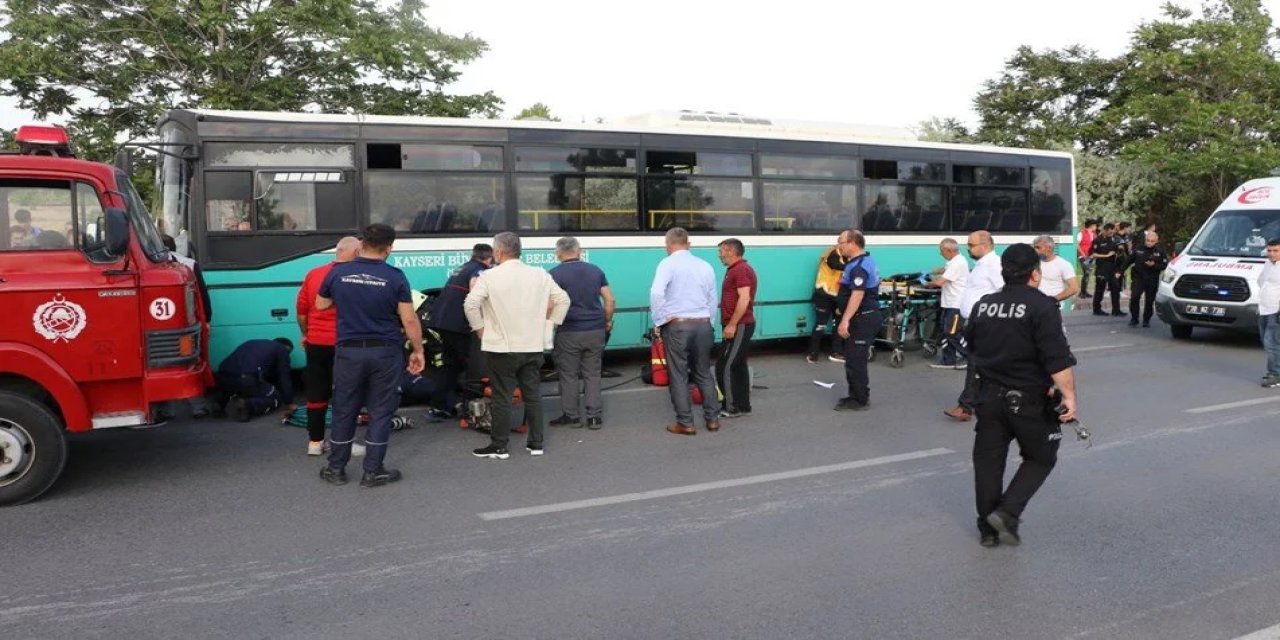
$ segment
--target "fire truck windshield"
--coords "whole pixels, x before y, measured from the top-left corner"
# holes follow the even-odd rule
[[[138,238],[141,247],[150,261],[159,263],[169,260],[169,256],[152,219],[129,179],[123,172],[117,171],[117,181],[127,207],[126,211],[131,225]]]

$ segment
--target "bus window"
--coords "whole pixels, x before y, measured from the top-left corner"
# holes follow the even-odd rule
[[[428,174],[408,172],[370,172],[365,175],[365,185],[370,205],[370,221],[392,225],[398,232],[414,234],[457,232],[478,232],[487,233],[506,229],[506,199],[505,178],[501,175]]]
[[[1027,179],[1027,169],[1023,167],[957,165],[953,166],[954,182],[959,183],[986,186],[1019,186],[1024,187],[1028,184]]]
[[[648,211],[646,217],[647,228],[651,230],[663,230],[679,226],[691,231],[754,230],[756,226],[754,193],[752,181],[699,178],[651,178],[646,182]]]
[[[1004,189],[956,187],[952,191],[952,209],[953,229],[960,231],[987,230],[993,232],[1007,232],[1028,231],[1028,216],[1026,191],[1019,189]]]
[[[1031,231],[1042,232],[1071,233],[1070,223],[1071,195],[1068,170],[1033,167],[1031,175],[1032,183],[1031,202]]]
[[[763,186],[764,221],[763,230],[772,232],[825,233],[835,233],[855,227],[857,222],[857,187],[851,183],[804,181],[764,181]]]
[[[639,229],[637,179],[556,174],[548,176],[522,176],[517,179],[518,228],[522,230],[553,232],[606,230],[617,231]]]
[[[373,170],[390,169],[444,171],[503,171],[503,148],[496,146],[418,144],[370,143],[368,147],[368,168]]]
[[[746,153],[735,153],[688,151],[666,151],[648,150],[646,154],[646,172],[650,175],[683,175],[738,176],[750,177],[752,173],[751,155]]]
[[[539,147],[516,147],[515,152],[516,172],[575,172],[598,173],[633,173],[637,172],[636,153],[635,149]]]
[[[233,143],[211,142],[204,145],[205,165],[212,167],[285,167],[354,168],[354,150],[352,145],[283,143]]]
[[[853,179],[857,177],[856,167],[858,162],[853,157],[833,156],[817,156],[770,154],[760,154],[761,176],[825,178],[842,178]]]
[[[861,228],[867,231],[938,231],[946,228],[945,190],[940,186],[886,184],[882,185],[864,185],[863,190],[863,200],[865,207],[861,219]]]
[[[869,159],[863,161],[863,177],[875,180],[888,180],[934,182],[944,182],[946,177],[946,164],[939,162],[926,162],[883,160],[873,160]]]
[[[204,175],[204,191],[206,204],[207,228],[210,232],[246,232],[252,230],[251,213],[253,191],[252,174],[247,171],[221,172],[208,171]]]

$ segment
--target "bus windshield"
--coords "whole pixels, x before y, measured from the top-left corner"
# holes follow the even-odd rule
[[[1213,214],[1187,250],[1187,254],[1197,256],[1245,257],[1258,257],[1264,255],[1268,239],[1280,237],[1280,210],[1222,210]]]

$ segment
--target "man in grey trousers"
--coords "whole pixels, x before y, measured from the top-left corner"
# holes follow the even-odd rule
[[[659,263],[650,292],[650,312],[665,344],[670,393],[677,420],[666,428],[669,432],[681,435],[696,435],[693,423],[690,378],[698,386],[703,398],[703,411],[706,429],[712,432],[718,431],[720,405],[714,380],[712,376],[710,353],[715,340],[711,320],[717,306],[715,275],[710,264],[691,253],[688,232],[677,226],[667,231],[664,241],[668,255]]]
[[[548,423],[553,426],[596,429],[603,428],[601,386],[602,356],[612,324],[616,304],[604,272],[598,267],[581,260],[582,249],[575,237],[562,237],[556,243],[556,256],[560,264],[549,272],[554,280],[570,297],[570,305],[565,321],[556,331],[552,355],[558,372],[562,414]],[[585,414],[579,411],[580,383],[583,388]]]

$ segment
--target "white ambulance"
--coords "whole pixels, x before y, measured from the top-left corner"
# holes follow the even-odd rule
[[[1156,299],[1157,314],[1170,328],[1174,338],[1189,339],[1194,327],[1210,327],[1258,333],[1258,280],[1266,260],[1265,250],[1268,239],[1280,238],[1280,178],[1265,178],[1250,181],[1239,187],[1217,208],[1162,275]]]

